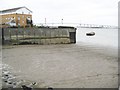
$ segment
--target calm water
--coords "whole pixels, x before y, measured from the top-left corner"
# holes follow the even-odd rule
[[[87,43],[91,44],[95,44],[105,46],[113,47],[117,48],[118,46],[118,29],[92,29],[88,28],[90,29],[86,28],[78,28],[77,31],[77,36],[76,34],[77,40],[77,44],[80,44],[82,42],[86,43],[89,44]],[[93,32],[91,31],[95,32],[95,36],[86,36],[86,33],[91,32]]]

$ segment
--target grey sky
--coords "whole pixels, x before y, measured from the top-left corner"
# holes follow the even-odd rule
[[[11,8],[23,6],[29,7],[28,8],[33,11],[33,22],[36,23],[44,23],[46,17],[47,20],[47,23],[61,23],[61,19],[63,18],[63,22],[66,23],[82,23],[95,24],[112,25],[117,25],[118,23],[118,1],[120,0],[0,0],[0,8],[1,10]]]

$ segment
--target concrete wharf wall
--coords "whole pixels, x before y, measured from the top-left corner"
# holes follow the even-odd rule
[[[39,27],[23,28],[2,28],[2,42],[3,46],[5,44],[13,44],[11,45],[18,44],[44,44],[42,45],[47,44],[61,44],[76,43],[76,28],[72,27],[66,27],[61,26],[57,27]]]

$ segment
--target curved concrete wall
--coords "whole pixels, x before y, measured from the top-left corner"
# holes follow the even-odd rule
[[[76,42],[75,38],[77,36],[73,34],[76,34],[76,28],[65,27],[61,28],[63,27],[53,28],[45,27],[43,28],[33,27],[31,28],[4,28],[3,33],[4,31],[4,36],[3,34],[4,40],[4,44],[14,44],[29,43],[44,44],[63,44],[70,43],[74,43]],[[72,35],[70,34],[73,33]]]

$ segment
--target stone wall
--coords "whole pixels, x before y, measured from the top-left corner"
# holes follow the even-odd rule
[[[72,27],[64,27],[61,26],[57,27],[39,27],[23,28],[3,28],[2,33],[3,31],[3,44],[26,44],[24,43],[29,44],[59,44],[74,43],[76,42],[75,37],[76,37],[74,34],[73,38],[71,38],[71,34],[69,33],[74,33],[75,35],[76,31],[76,28]]]

